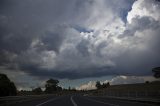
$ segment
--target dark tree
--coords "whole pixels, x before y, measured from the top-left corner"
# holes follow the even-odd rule
[[[153,74],[154,72],[154,77],[156,78],[160,78],[160,67],[156,67],[152,69]]]
[[[42,94],[43,91],[42,90],[39,86],[38,88],[33,89],[32,91],[33,93],[39,95],[37,94]]]
[[[62,91],[62,87],[58,86],[57,87],[57,91]]]
[[[101,81],[97,81],[96,83],[96,87],[97,89],[101,89],[102,86],[100,82]]]
[[[58,86],[59,81],[54,79],[50,79],[46,81],[45,90],[46,93],[54,93],[56,91],[62,90],[62,88]]]
[[[106,84],[108,88],[110,85],[110,83],[108,82]]]
[[[145,81],[145,84],[151,83],[149,81]]]
[[[100,88],[106,88],[110,86],[110,83],[108,82],[107,83],[103,83],[101,86],[103,87]]]
[[[17,95],[17,90],[13,82],[10,81],[8,77],[4,74],[0,74],[0,96],[12,96]]]
[[[99,89],[106,88],[110,86],[110,83],[109,82],[101,84],[100,81],[97,81],[96,84],[96,88]]]
[[[68,88],[69,92],[71,89],[70,85]]]

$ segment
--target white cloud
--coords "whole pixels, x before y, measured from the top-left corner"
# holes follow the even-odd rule
[[[86,84],[84,84],[79,87],[76,87],[77,90],[89,90],[96,89],[96,85],[95,87],[96,82],[94,81],[90,81]]]
[[[127,84],[138,83],[144,83],[144,81],[143,77],[131,76],[118,76],[109,81],[111,85],[123,84]]]
[[[155,81],[156,79],[152,76],[126,76],[120,75],[122,76],[117,76],[111,79],[112,80],[107,80],[103,82],[105,83],[110,82],[111,85],[126,84],[131,84],[140,83],[144,83],[146,81]]]
[[[129,12],[127,18],[128,22],[131,23],[133,18],[140,18],[144,16],[148,16],[153,18],[158,21],[160,20],[160,13],[159,15],[160,11],[160,3],[155,1],[156,0],[138,0],[133,4],[132,9],[133,10]]]
[[[155,81],[156,79],[154,77],[150,76],[124,76],[120,75],[122,76],[118,76],[111,78],[113,79],[102,81],[101,80],[101,84],[106,83],[108,83],[109,81],[110,85],[128,84],[143,83],[146,81]],[[88,83],[84,84],[80,85],[82,86],[76,87],[77,90],[89,90],[96,89],[96,81],[89,81]]]

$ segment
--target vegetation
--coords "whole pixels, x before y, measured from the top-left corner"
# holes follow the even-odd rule
[[[45,92],[49,94],[50,93],[54,93],[56,91],[61,91],[63,89],[59,86],[58,85],[59,81],[54,79],[50,79],[46,81],[45,90]]]
[[[99,89],[101,88],[101,84],[100,81],[97,81],[96,84],[96,88]]]
[[[96,84],[97,89],[99,89],[106,88],[110,86],[110,85],[109,81],[108,83],[105,83],[101,84],[100,81],[97,81]]]
[[[33,93],[38,95],[43,93],[42,89],[39,87],[32,90]]]
[[[12,96],[17,95],[17,90],[13,82],[10,81],[8,77],[4,74],[0,74],[0,96]]]
[[[154,77],[156,78],[160,78],[160,67],[156,67],[152,69],[153,74],[154,72]]]

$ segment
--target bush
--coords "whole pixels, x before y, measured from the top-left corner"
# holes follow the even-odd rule
[[[4,74],[0,74],[0,96],[13,96],[17,95],[17,90],[13,82],[10,81],[8,77]]]

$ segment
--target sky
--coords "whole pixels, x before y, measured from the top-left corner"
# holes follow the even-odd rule
[[[70,86],[79,89],[94,89],[95,85],[95,81],[105,82],[109,81],[113,84],[141,83],[147,80],[154,80],[152,70],[155,67],[160,66],[160,49],[159,45],[160,37],[160,4],[159,0],[0,0],[0,72],[7,74],[10,79],[17,85],[18,89],[24,89],[33,88],[37,86],[44,86],[46,80],[52,78],[60,80],[60,85],[65,88]]]

